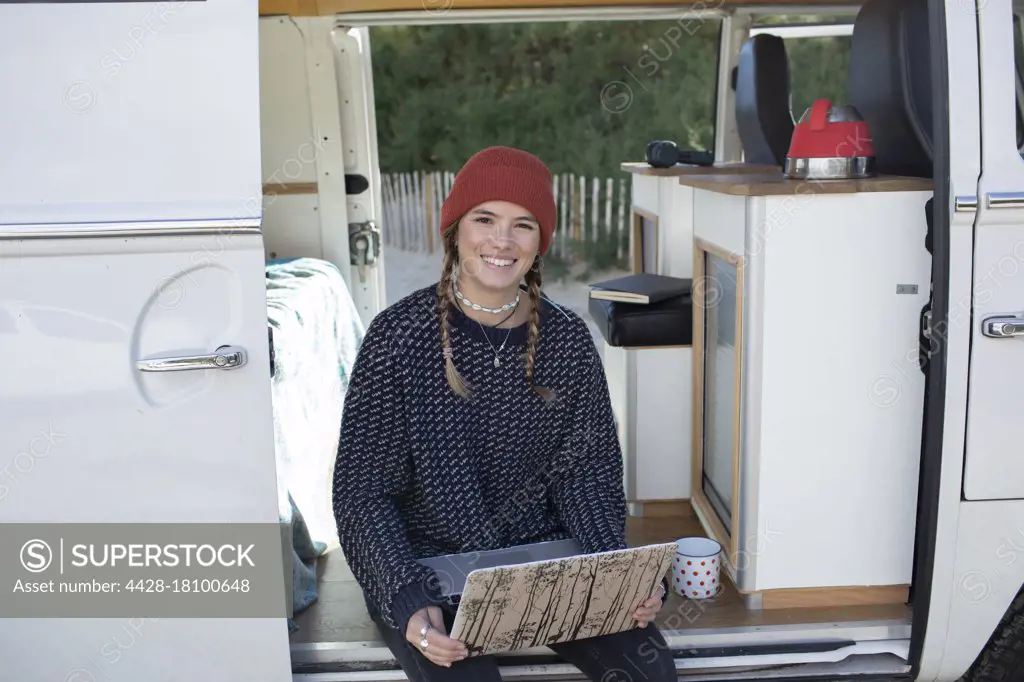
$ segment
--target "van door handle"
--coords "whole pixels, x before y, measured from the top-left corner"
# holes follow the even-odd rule
[[[996,316],[985,318],[982,323],[982,331],[985,336],[993,338],[1006,338],[1024,336],[1024,318],[1014,317]]]
[[[218,369],[228,370],[237,368],[247,364],[247,355],[244,349],[234,346],[226,345],[218,348],[212,354],[185,356],[172,356],[146,359],[137,361],[136,366],[140,371],[153,372]]]

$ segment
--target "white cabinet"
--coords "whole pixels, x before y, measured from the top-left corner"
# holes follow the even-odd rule
[[[623,451],[625,475],[624,485],[632,513],[639,515],[664,513],[685,504],[691,493],[692,425],[692,353],[690,344],[646,347],[617,347],[606,343],[602,354]],[[679,176],[701,173],[730,172],[763,172],[767,167],[736,164],[715,167],[681,166],[664,169],[654,168],[645,163],[622,163],[621,169],[631,174],[632,206],[631,217],[630,260],[632,272],[648,272],[686,279],[692,276],[693,217],[692,190],[679,184]]]
[[[603,357],[624,456],[625,489],[633,513],[639,515],[663,513],[679,508],[691,496],[692,424],[692,350],[689,344],[653,347],[621,348],[605,343]],[[645,163],[628,162],[621,165],[622,170],[631,174],[632,209],[631,214],[630,259],[632,272],[647,272],[686,279],[692,277],[693,220],[693,189],[679,183],[680,176],[713,173],[763,173],[771,167],[740,164],[728,164],[712,167],[679,165],[672,168],[654,168]]]
[[[604,364],[624,458],[624,483],[627,499],[631,504],[635,515],[645,515],[644,504],[686,500],[690,493],[691,425],[691,346],[677,346],[636,349],[613,346],[606,343],[604,351]]]
[[[795,588],[835,588],[834,596],[866,586],[875,590],[866,600],[899,601],[911,579],[924,379],[917,363],[920,313],[928,298],[931,258],[925,247],[925,203],[932,195],[929,181],[904,178],[880,178],[858,181],[786,181],[777,174],[685,176],[677,180],[693,192],[693,278],[694,320],[692,501],[706,530],[726,547],[727,567],[739,590],[763,605],[790,599]]]
[[[692,253],[694,216],[693,207],[693,188],[678,181],[684,176],[718,174],[753,174],[777,171],[774,167],[751,164],[724,164],[708,167],[681,164],[671,168],[654,168],[643,162],[624,162],[620,169],[631,174],[631,194],[632,200],[630,246],[631,256],[630,262],[633,272],[648,272],[683,278],[692,277]]]

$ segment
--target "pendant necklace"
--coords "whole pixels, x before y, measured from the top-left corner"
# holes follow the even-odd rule
[[[513,328],[509,328],[509,329],[504,340],[499,348],[495,350],[494,347],[486,333],[482,325],[478,322],[490,347],[494,353],[494,367],[499,369],[500,365],[499,353],[504,349]]]
[[[504,348],[509,338],[513,328],[509,328],[504,340],[499,348],[495,349],[493,344],[490,340],[485,328],[478,320],[477,323],[481,330],[484,337],[494,354],[494,360],[493,364],[495,368],[500,368],[500,363],[499,354]],[[505,322],[513,316],[518,306],[518,295],[517,299],[513,305],[512,311],[502,320],[497,323],[496,327]]]

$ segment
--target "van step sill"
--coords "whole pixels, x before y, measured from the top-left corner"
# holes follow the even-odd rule
[[[668,630],[662,632],[672,650],[702,649],[795,644],[803,646],[820,643],[838,643],[863,642],[910,639],[911,625],[908,620],[881,620],[875,621],[837,622],[806,625],[785,625],[725,628]],[[310,670],[309,665],[343,663],[363,663],[363,670],[371,670],[394,662],[390,651],[379,641],[350,642],[296,643],[291,645],[291,657],[294,670]],[[533,662],[551,656],[551,651],[543,646],[515,653],[515,658],[527,658]]]
[[[854,646],[857,642],[847,641],[753,645],[722,647],[669,647],[675,660],[716,659],[775,656],[783,657],[836,651]],[[293,665],[293,673],[364,672],[370,670],[397,670],[398,666],[394,659],[378,661],[376,665],[368,662],[352,661],[348,662],[316,663]],[[533,666],[561,665],[562,659],[553,653],[548,652],[534,655],[506,654],[500,658],[502,670]]]
[[[862,655],[853,653],[834,660],[797,662],[793,661],[766,660],[777,657],[761,657],[757,665],[740,665],[728,659],[717,659],[717,667],[706,666],[707,660],[676,660],[679,682],[745,682],[749,681],[796,682],[899,682],[912,680],[910,667],[903,658],[891,654],[866,652]],[[500,668],[502,679],[523,682],[581,681],[586,679],[575,667],[563,663]],[[366,670],[345,672],[303,673],[293,675],[292,682],[386,682],[407,680],[402,670]]]

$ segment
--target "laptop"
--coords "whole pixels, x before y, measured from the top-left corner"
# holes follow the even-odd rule
[[[471,656],[506,652],[615,633],[637,627],[632,615],[639,604],[654,593],[668,570],[676,549],[675,543],[663,543],[584,555],[573,540],[560,540],[484,552],[449,555],[419,560],[437,571],[445,596],[459,596],[459,604],[449,637],[465,642]]]
[[[583,553],[576,540],[567,539],[541,542],[501,549],[454,554],[418,559],[419,562],[433,569],[437,576],[442,597],[458,597],[463,593],[468,575],[474,570],[527,563],[575,556]]]

